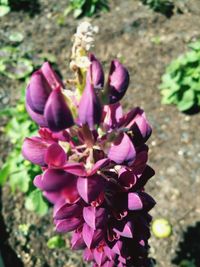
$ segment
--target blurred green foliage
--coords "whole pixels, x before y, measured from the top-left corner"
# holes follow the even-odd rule
[[[200,40],[189,44],[191,50],[172,61],[170,65],[166,68],[166,72],[162,77],[162,82],[160,86],[162,97],[162,104],[173,104],[177,105],[178,109],[183,112],[196,107],[200,107]]]
[[[74,17],[77,18],[84,16],[91,17],[95,14],[101,11],[108,11],[109,9],[108,1],[106,0],[70,0],[70,4],[69,5],[65,11],[65,15],[67,15],[72,12],[73,12]]]
[[[21,149],[23,141],[26,136],[35,135],[37,131],[37,127],[35,123],[30,119],[25,109],[24,102],[25,104],[25,91],[23,88],[21,97],[16,107],[12,108],[8,108],[0,111],[0,116],[5,116],[9,119],[7,124],[4,129],[4,133],[9,139],[12,145],[12,150],[8,155],[0,171],[0,186],[4,185],[7,180],[12,190],[13,194],[17,189],[25,193],[27,198],[25,207],[29,210],[34,211],[41,215],[45,214],[47,212],[48,208],[47,204],[44,201],[40,192],[37,191],[32,184],[33,178],[41,172],[40,167],[32,164],[24,159],[21,153]]]
[[[47,241],[47,244],[48,248],[52,249],[65,247],[65,241],[60,235],[56,235],[52,237]]]
[[[2,17],[9,13],[10,12],[10,8],[8,0],[0,0],[0,17]]]
[[[153,10],[157,12],[159,12],[167,16],[168,17],[169,17],[173,14],[174,4],[172,0],[141,0],[143,4],[147,5]]]

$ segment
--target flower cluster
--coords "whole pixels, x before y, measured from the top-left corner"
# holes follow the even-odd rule
[[[103,69],[100,61],[91,53],[88,57],[90,64],[86,72],[82,72],[82,78],[77,81],[78,93],[66,90],[63,83],[47,62],[37,71],[32,76],[26,94],[26,108],[31,117],[40,127],[38,136],[25,139],[22,150],[24,157],[30,161],[41,166],[43,173],[35,177],[34,182],[35,186],[42,190],[44,195],[54,206],[53,218],[57,232],[66,232],[73,231],[71,242],[72,249],[84,249],[84,260],[93,262],[93,266],[102,266],[106,267],[117,266],[135,266],[139,267],[148,266],[148,240],[150,236],[149,225],[152,217],[147,213],[155,205],[155,201],[144,190],[144,185],[154,174],[153,169],[147,165],[148,153],[148,148],[145,143],[151,134],[151,128],[146,118],[143,110],[137,107],[124,115],[120,102],[129,85],[129,75],[127,69],[117,60],[112,60],[106,84]]]

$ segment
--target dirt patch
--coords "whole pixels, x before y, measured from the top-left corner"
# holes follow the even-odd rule
[[[168,267],[177,266],[180,261],[172,262],[174,258],[181,257],[187,259],[186,253],[181,254],[176,251],[183,249],[180,243],[184,238],[189,226],[195,227],[195,223],[200,222],[200,147],[199,128],[200,114],[189,116],[181,113],[173,106],[161,106],[158,86],[166,65],[174,58],[187,50],[187,43],[200,37],[200,5],[199,0],[185,1],[182,14],[176,13],[169,19],[162,15],[153,12],[136,0],[116,1],[111,3],[111,12],[93,19],[94,24],[99,26],[100,32],[97,38],[95,50],[96,56],[102,60],[107,69],[112,57],[121,59],[128,68],[131,76],[131,83],[127,95],[124,100],[124,105],[126,109],[136,106],[140,106],[144,108],[153,127],[153,134],[149,142],[150,149],[149,162],[156,171],[156,175],[149,183],[147,189],[157,201],[157,205],[152,212],[154,218],[163,217],[168,219],[173,224],[173,234],[169,239],[159,240],[154,237],[150,239],[151,248],[150,252],[152,257],[156,259],[158,267]],[[8,187],[4,187],[2,195],[3,215],[9,237],[8,242],[19,257],[24,266],[53,267],[82,266],[81,256],[72,253],[66,249],[52,251],[47,248],[46,243],[47,239],[54,234],[51,209],[48,215],[42,218],[25,210],[23,195],[19,193],[15,195],[11,194]],[[61,14],[66,5],[66,1],[40,1],[40,12],[32,17],[27,12],[13,12],[2,19],[3,25],[0,31],[0,44],[5,44],[7,40],[6,36],[12,30],[20,31],[26,36],[21,48],[27,47],[39,53],[40,51],[49,52],[56,55],[58,65],[64,78],[66,77],[69,60],[71,36],[74,32],[79,21],[75,21],[72,17],[67,17],[61,27],[58,23]],[[0,92],[0,108],[9,105],[14,105],[19,95],[19,83],[6,79],[1,76],[0,81],[1,85]],[[18,232],[18,225],[31,223],[29,235],[24,237]],[[3,154],[6,150],[6,146],[1,135],[1,149]],[[196,244],[194,240],[190,238],[190,247]],[[192,254],[194,259],[199,254]]]

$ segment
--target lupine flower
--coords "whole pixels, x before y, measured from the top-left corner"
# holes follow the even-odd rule
[[[56,230],[63,233],[72,231],[72,238],[71,243],[72,249],[84,249],[84,260],[93,262],[94,267],[101,266],[105,267],[118,266],[124,266],[145,267],[149,266],[148,255],[148,240],[150,236],[149,225],[151,221],[151,217],[148,213],[156,203],[151,196],[146,193],[144,188],[146,183],[154,174],[153,169],[147,165],[148,155],[148,147],[145,143],[151,134],[151,128],[142,109],[137,107],[124,115],[120,102],[127,89],[129,82],[129,74],[125,67],[116,60],[112,61],[108,81],[104,88],[104,74],[101,64],[94,55],[90,54],[87,59],[91,62],[86,72],[78,70],[78,73],[86,73],[81,85],[84,89],[81,96],[74,93],[71,101],[77,112],[72,111],[69,104],[70,98],[66,99],[64,86],[48,63],[44,64],[40,70],[33,74],[27,90],[26,106],[30,116],[40,125],[39,136],[26,138],[23,145],[22,152],[26,159],[42,167],[42,173],[34,178],[34,184],[54,206],[53,218]],[[81,86],[79,80],[77,86]]]

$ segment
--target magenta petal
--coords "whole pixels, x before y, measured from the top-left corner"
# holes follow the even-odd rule
[[[83,93],[79,104],[78,115],[79,119],[78,120],[80,124],[81,125],[88,124],[89,127],[92,131],[94,128],[95,124],[99,124],[101,119],[102,111],[101,105],[99,100],[90,81],[86,81],[86,86]]]
[[[77,183],[77,189],[80,195],[86,203],[91,203],[91,202],[96,200],[100,194],[104,191],[105,187],[105,180],[99,175],[95,175],[88,178],[85,178],[79,177]]]
[[[65,232],[69,232],[75,230],[82,225],[82,218],[78,217],[80,218],[72,217],[74,218],[70,218],[61,220],[55,220],[56,227],[56,231],[64,233]]]
[[[89,58],[91,62],[91,66],[90,68],[91,72],[91,76],[92,82],[94,86],[95,89],[102,88],[104,84],[104,74],[103,69],[101,64],[93,54],[91,54],[90,53]]]
[[[95,248],[93,253],[94,257],[95,260],[98,265],[98,266],[102,266],[106,261],[107,258],[105,254],[102,250],[100,252],[97,247],[97,249]]]
[[[44,166],[46,165],[44,160],[45,154],[48,148],[49,144],[39,137],[33,137],[31,138],[26,138],[24,141],[22,148],[22,153],[25,159],[26,159],[37,165]]]
[[[46,199],[51,203],[54,204],[58,202],[59,200],[60,202],[61,197],[60,192],[48,192],[44,191],[43,194]],[[34,184],[36,185],[37,183],[37,179],[35,176]]]
[[[81,163],[68,163],[64,165],[63,168],[65,170],[69,173],[71,173],[78,176],[86,176],[86,171],[84,165]]]
[[[117,60],[113,60],[111,63],[110,71],[109,76],[108,83],[107,85],[109,89],[109,96],[108,94],[109,99],[109,103],[112,104],[118,102],[124,95],[128,87],[129,83],[129,74],[126,68]]]
[[[121,221],[119,224],[120,224],[119,227],[115,228],[112,229],[118,234],[118,235],[129,238],[133,238],[133,223],[129,221],[127,222],[124,224],[123,225]]]
[[[136,152],[134,146],[131,141],[127,134],[123,133],[121,133],[111,147],[108,153],[108,158],[113,161],[119,164],[126,162],[130,164],[134,162],[136,156]]]
[[[35,121],[39,126],[43,127],[47,127],[47,123],[43,115],[40,114],[33,111],[30,107],[26,101],[26,109],[33,121]]]
[[[100,168],[102,168],[106,166],[107,166],[110,161],[108,158],[103,158],[105,159],[102,159],[96,162],[89,173],[88,174],[88,175],[92,175],[96,173],[98,171],[96,170],[100,170]]]
[[[74,204],[70,204],[63,200],[58,202],[57,202],[55,206],[54,205],[54,210],[53,215],[54,219],[66,219],[72,217],[78,217],[81,213],[82,210],[80,205]]]
[[[75,231],[72,236],[71,241],[71,247],[73,250],[77,250],[86,248],[86,246],[82,236],[82,232],[80,231]]]
[[[71,127],[74,123],[72,115],[70,110],[66,102],[63,94],[62,93],[60,88],[58,88],[53,90],[49,97],[45,107],[44,116],[48,124],[48,126],[52,131],[57,132],[65,129]]]
[[[90,227],[85,223],[83,226],[82,234],[83,236],[84,241],[88,248],[95,247],[100,241],[103,237],[103,231],[100,229],[95,230]]]
[[[34,183],[36,186],[42,190],[47,191],[55,192],[61,189],[74,181],[76,181],[76,177],[71,174],[69,174],[66,172],[62,170],[51,169],[47,169],[43,174],[40,180],[38,181],[35,177]]]
[[[41,114],[43,114],[46,102],[51,92],[51,89],[45,78],[40,70],[34,73],[31,78],[30,83],[27,89],[26,94],[26,101],[30,108],[35,112]]]
[[[91,250],[87,248],[84,250],[83,257],[83,259],[86,261],[92,261],[93,259],[93,254]]]
[[[41,68],[41,70],[44,76],[48,82],[48,84],[52,87],[50,88],[55,89],[59,86],[63,87],[64,89],[64,85],[60,78],[58,76],[52,68],[50,64],[48,63],[50,62],[44,62]]]
[[[136,193],[129,193],[128,196],[128,209],[131,210],[139,210],[143,209],[143,204],[138,194]]]
[[[72,177],[74,178],[69,181],[68,182],[64,189],[62,189],[61,194],[63,198],[64,198],[66,202],[72,204],[77,202],[80,198],[79,194],[77,190],[77,177],[72,175],[73,174],[68,174],[72,176],[74,176]]]
[[[85,221],[90,227],[94,229],[103,227],[105,225],[106,221],[106,210],[103,208],[97,207],[88,206],[90,207],[84,207],[83,210],[83,217]]]
[[[47,150],[45,156],[45,161],[49,166],[60,167],[64,165],[66,161],[67,157],[66,153],[60,145],[56,143],[55,143],[51,145],[50,145]]]
[[[109,105],[105,105],[103,111],[103,124],[105,129],[108,130],[113,129],[117,127],[118,127],[119,122],[123,115],[122,107],[121,106],[119,102],[117,102],[117,103]]]

